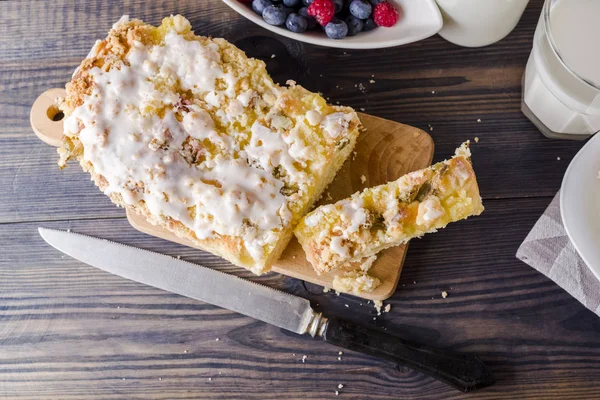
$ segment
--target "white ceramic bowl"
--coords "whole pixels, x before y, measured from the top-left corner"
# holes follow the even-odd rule
[[[257,24],[275,33],[300,41],[328,47],[351,49],[370,49],[390,47],[401,45],[424,39],[437,33],[441,28],[443,23],[441,14],[434,0],[393,0],[391,1],[403,9],[404,15],[402,19],[398,21],[396,25],[390,28],[380,27],[368,32],[362,32],[354,36],[338,40],[330,39],[321,31],[311,31],[303,33],[295,33],[288,30],[284,27],[269,25],[261,17],[252,10],[251,5],[242,3],[237,0],[222,0],[228,5],[243,16]]]
[[[600,181],[597,176],[600,169],[600,134],[596,134],[578,153],[570,164],[563,179],[560,194],[561,215],[566,232],[574,246],[584,261],[598,279],[600,279]]]

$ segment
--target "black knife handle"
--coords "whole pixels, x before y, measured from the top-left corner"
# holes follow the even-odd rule
[[[329,343],[343,348],[386,359],[419,371],[448,384],[462,391],[466,392],[492,385],[495,381],[493,374],[477,356],[438,349],[404,340],[384,332],[359,325],[333,317],[329,318],[322,334],[323,339]]]

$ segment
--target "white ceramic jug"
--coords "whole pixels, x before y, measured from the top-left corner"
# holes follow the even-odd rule
[[[438,32],[443,38],[457,45],[468,47],[479,47],[489,45],[500,40],[509,34],[518,23],[529,0],[436,0],[443,16],[443,28]]]

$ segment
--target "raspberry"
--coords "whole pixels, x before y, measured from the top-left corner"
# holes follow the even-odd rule
[[[398,12],[392,4],[387,1],[383,1],[375,6],[373,12],[373,18],[376,25],[384,27],[390,27],[394,25],[398,21],[399,17]]]
[[[323,26],[327,25],[333,18],[335,13],[335,6],[333,0],[314,0],[308,7],[308,15],[313,16],[320,25]]]

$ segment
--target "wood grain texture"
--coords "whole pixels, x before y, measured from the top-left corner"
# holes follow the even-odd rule
[[[218,1],[162,0],[0,1],[0,306],[0,398],[57,399],[335,399],[600,399],[600,319],[549,280],[515,258],[515,250],[558,189],[565,169],[582,143],[546,140],[520,112],[520,80],[529,52],[542,1],[532,0],[516,30],[499,43],[480,49],[461,49],[436,36],[414,44],[385,50],[349,51],[320,48],[279,38],[241,18]],[[412,242],[397,292],[389,301],[393,311],[377,316],[372,305],[351,296],[324,294],[318,286],[276,274],[255,277],[205,253],[143,235],[129,226],[121,209],[116,209],[75,165],[58,172],[55,151],[39,141],[29,126],[29,110],[36,97],[46,89],[62,86],[95,41],[125,12],[156,24],[163,16],[180,11],[190,19],[197,33],[225,37],[267,63],[267,68],[280,83],[289,78],[330,98],[378,116],[420,127],[432,135],[436,145],[435,161],[447,157],[463,139],[481,138],[471,149],[486,208],[481,217],[456,224],[439,233]],[[80,231],[175,256],[233,273],[310,299],[319,310],[365,324],[373,324],[416,340],[451,349],[479,353],[495,372],[499,383],[488,389],[465,396],[413,371],[347,351],[339,362],[337,349],[308,338],[299,337],[233,313],[104,274],[64,256],[43,243],[35,231],[38,225]],[[338,383],[345,385],[335,397]]]
[[[47,246],[36,233],[37,222],[0,225],[0,241],[6,248],[0,263],[0,396],[7,398],[49,398],[277,399],[283,398],[332,399],[339,383],[345,384],[341,396],[352,399],[460,399],[463,395],[431,379],[390,363],[347,351],[338,359],[338,349],[308,338],[298,336],[222,309],[131,282],[84,265]],[[321,311],[444,348],[477,353],[494,371],[499,382],[494,386],[467,396],[476,399],[578,399],[599,397],[600,320],[545,277],[518,261],[512,254],[546,204],[546,199],[490,200],[482,217],[449,227],[438,234],[412,242],[398,290],[390,301],[392,312],[377,316],[373,305],[352,296],[325,294],[318,287],[276,274],[257,277],[233,267],[216,257],[208,259],[193,249],[153,238],[132,229],[124,218],[49,222],[42,225],[89,234],[202,263],[309,299]],[[439,253],[462,247],[450,257],[441,258]],[[444,289],[450,294],[445,300],[440,295]],[[515,207],[523,211],[521,217],[514,214]]]

